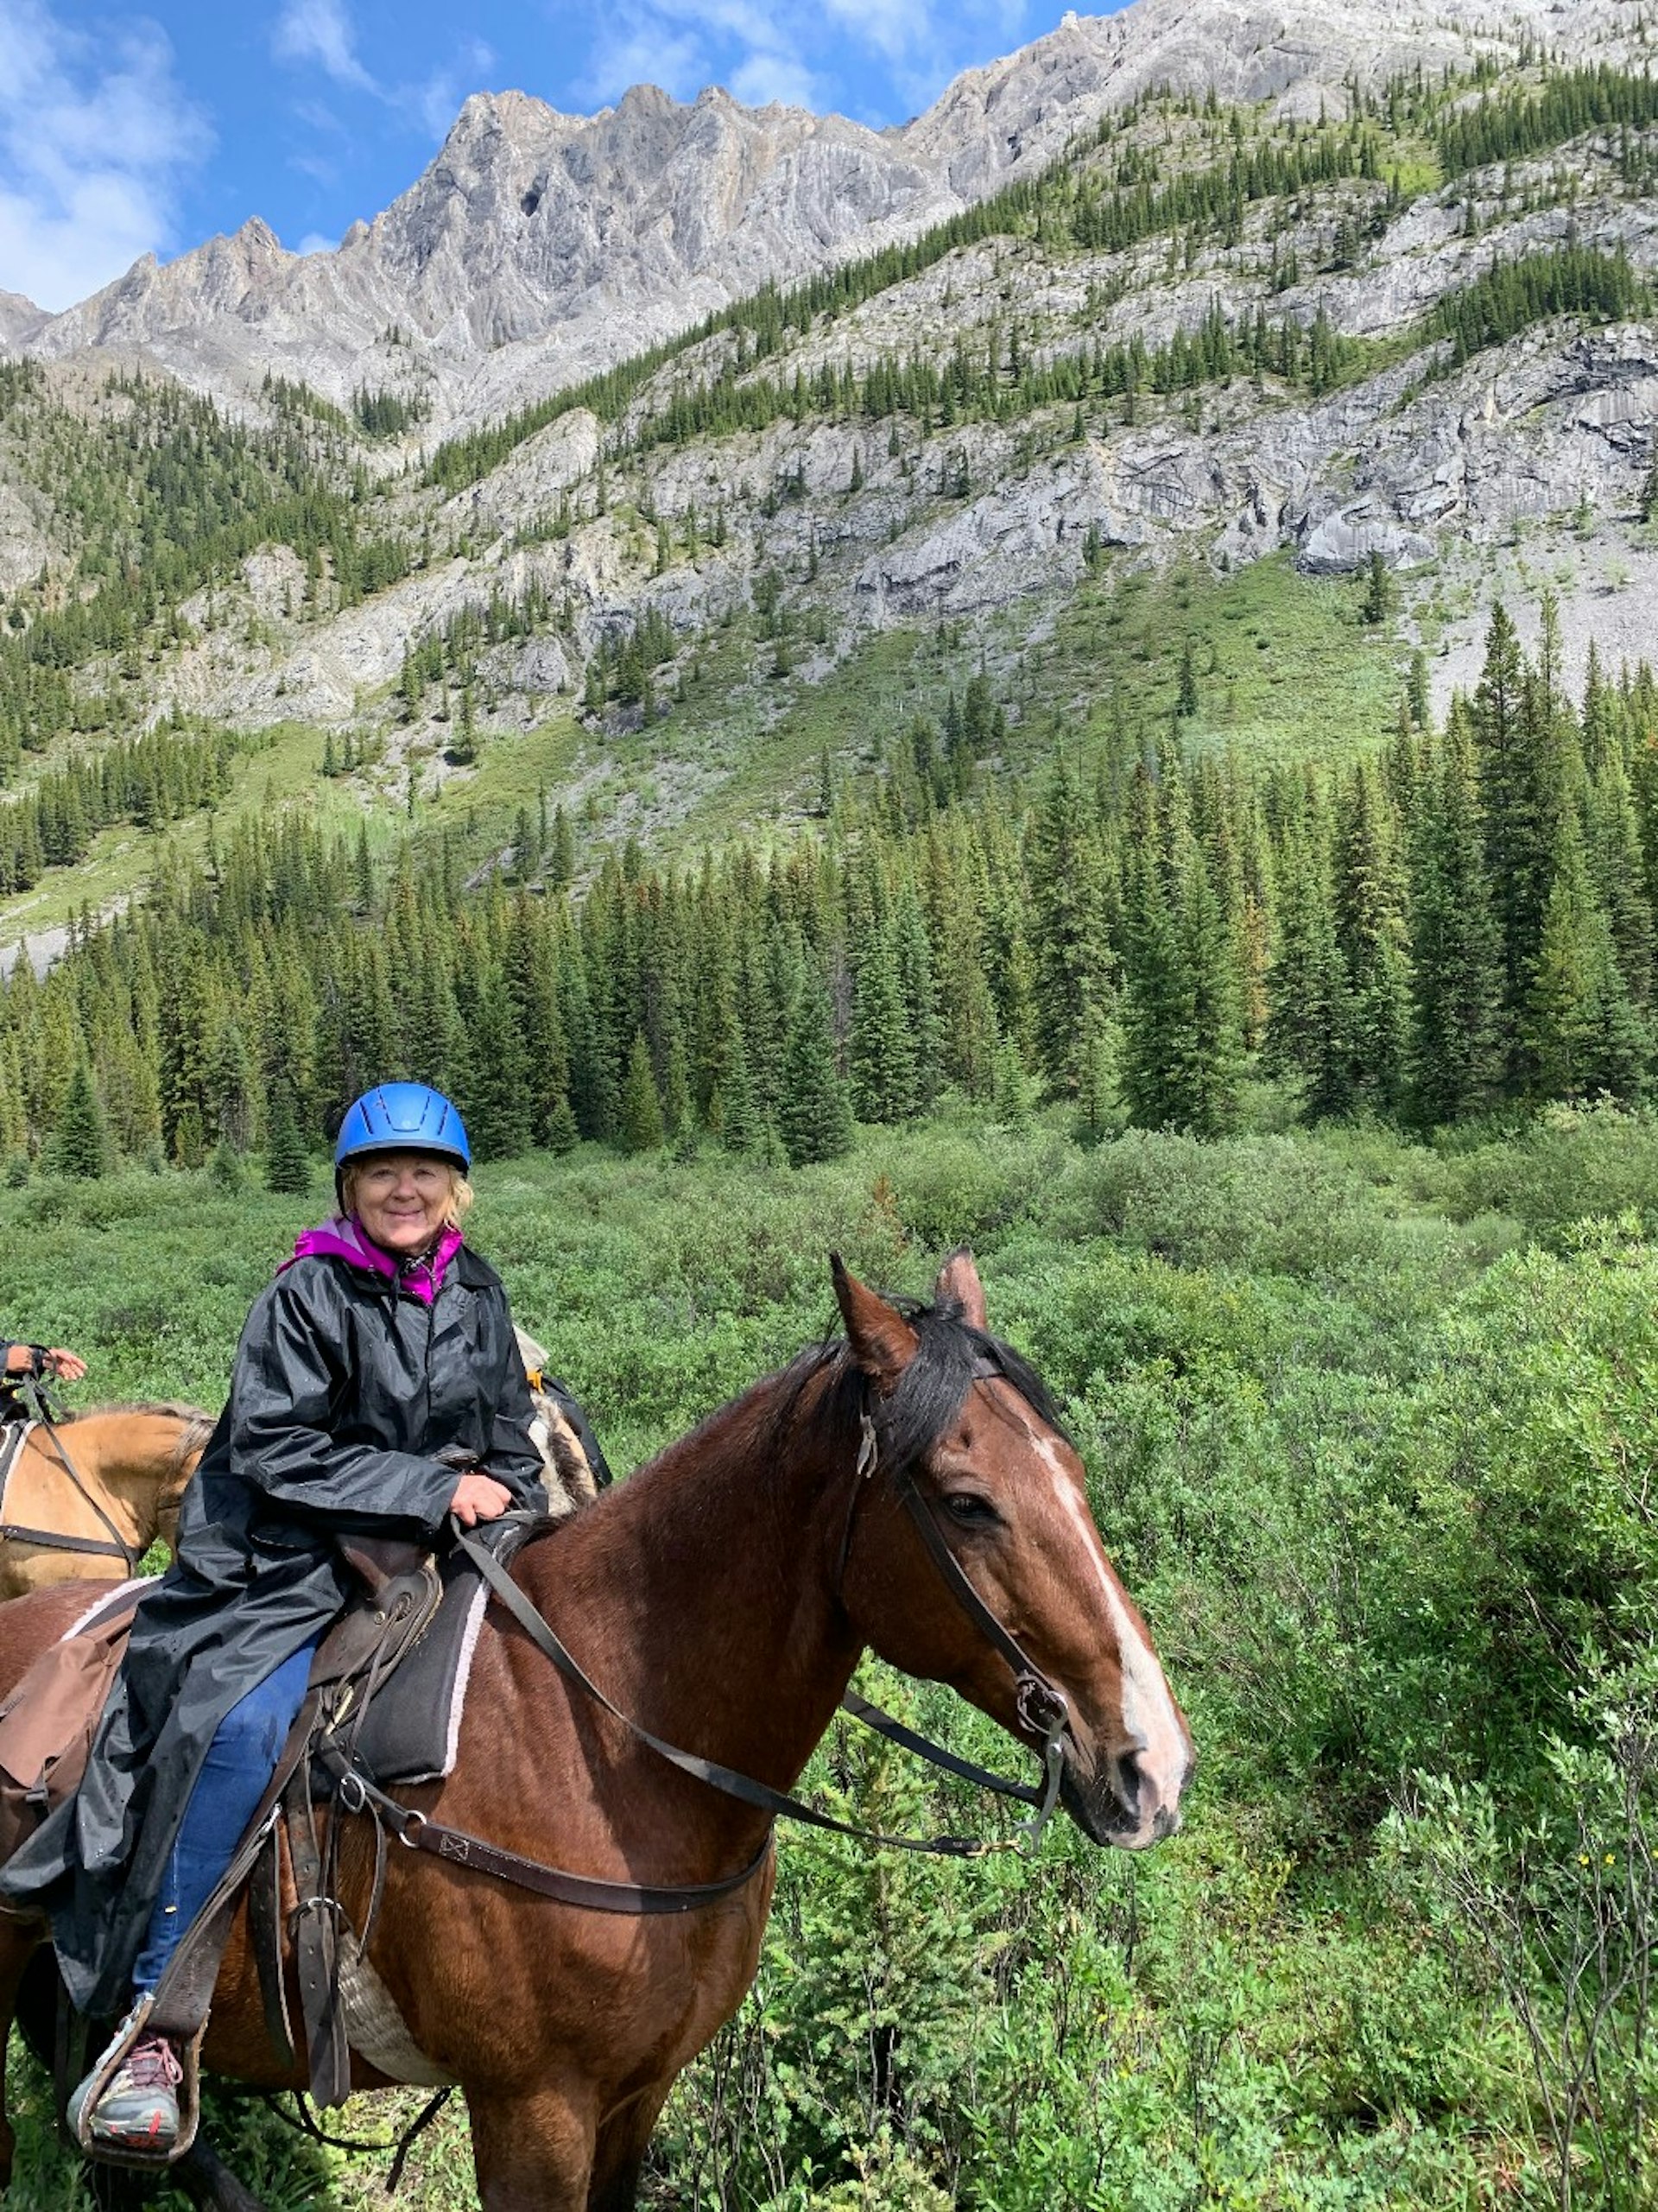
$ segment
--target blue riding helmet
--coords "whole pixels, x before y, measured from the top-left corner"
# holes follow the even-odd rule
[[[334,1157],[336,1174],[351,1161],[379,1152],[413,1150],[440,1157],[464,1171],[470,1166],[470,1146],[459,1110],[448,1099],[427,1086],[408,1082],[392,1082],[378,1086],[360,1096],[347,1111],[339,1130]]]

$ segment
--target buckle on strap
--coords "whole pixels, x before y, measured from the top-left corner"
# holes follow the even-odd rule
[[[878,1442],[875,1422],[867,1409],[862,1413],[860,1423],[860,1440],[855,1470],[856,1478],[860,1481],[869,1479],[876,1472],[878,1461]]]
[[[1031,1819],[1018,1825],[1016,1847],[1022,1855],[1034,1858],[1039,1853],[1045,1831],[1056,1810],[1064,1773],[1064,1738],[1069,1725],[1068,1704],[1062,1693],[1037,1676],[1021,1676],[1016,1689],[1016,1708],[1022,1721],[1043,1734],[1041,1753],[1046,1776],[1041,1801]]]
[[[1020,1676],[1016,1685],[1016,1710],[1022,1723],[1047,1740],[1060,1734],[1069,1724],[1069,1708],[1065,1695],[1045,1679],[1032,1673]]]

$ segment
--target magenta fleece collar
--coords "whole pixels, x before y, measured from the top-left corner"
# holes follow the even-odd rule
[[[369,1237],[356,1216],[336,1215],[323,1224],[300,1233],[292,1258],[282,1264],[282,1272],[303,1257],[326,1256],[394,1282],[399,1288],[429,1305],[434,1302],[446,1271],[465,1241],[459,1229],[450,1226],[429,1252],[412,1265],[402,1266]]]

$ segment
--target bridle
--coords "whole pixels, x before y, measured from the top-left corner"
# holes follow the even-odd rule
[[[983,1599],[946,1541],[934,1511],[914,1481],[913,1464],[898,1464],[891,1477],[895,1496],[908,1514],[946,1590],[986,1642],[1005,1661],[1015,1678],[1016,1716],[1041,1742],[1045,1787],[1035,1791],[975,1769],[971,1778],[1001,1794],[1016,1795],[1043,1810],[1033,1824],[1032,1848],[1038,1842],[1056,1801],[1063,1769],[1063,1740],[1070,1724],[1068,1702]],[[844,1610],[844,1586],[859,1507],[882,1464],[877,1420],[866,1404],[860,1417],[860,1444],[832,1587]],[[845,1710],[935,1764],[951,1765],[952,1755],[906,1729],[867,1702],[851,1691],[842,1702]],[[981,1354],[973,1363],[969,1382],[1013,1381],[994,1360]]]
[[[655,1754],[683,1773],[776,1819],[788,1818],[883,1848],[965,1860],[1013,1849],[1033,1856],[1059,1803],[1069,1716],[1068,1702],[990,1610],[953,1554],[908,1465],[894,1467],[892,1483],[951,1596],[1014,1673],[1018,1719],[1040,1739],[1044,1779],[1037,1786],[1012,1780],[950,1752],[850,1689],[841,1701],[844,1711],[879,1734],[959,1778],[1035,1809],[1009,1841],[891,1835],[838,1819],[785,1791],[668,1743],[622,1710],[590,1677],[534,1603],[486,1546],[456,1524],[454,1541],[513,1619],[562,1676]],[[717,1902],[751,1880],[770,1854],[769,1831],[756,1857],[737,1873],[706,1885],[648,1886],[603,1880],[544,1865],[441,1824],[381,1791],[332,1739],[321,1746],[346,1811],[370,1813],[404,1845],[563,1902],[596,1910],[634,1915],[683,1912]],[[838,1603],[858,1505],[882,1467],[878,1422],[865,1403],[836,1583]],[[981,1356],[973,1366],[971,1380],[1010,1379],[994,1361]]]

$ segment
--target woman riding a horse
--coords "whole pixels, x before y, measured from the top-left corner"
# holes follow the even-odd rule
[[[454,1105],[426,1086],[390,1082],[358,1099],[343,1122],[335,1154],[338,1216],[299,1238],[294,1254],[253,1305],[237,1352],[230,1394],[185,1501],[174,1563],[139,1603],[126,1660],[80,1789],[0,1875],[0,1894],[47,1908],[63,1979],[78,2009],[93,2019],[146,2008],[168,1960],[223,1874],[266,1788],[304,1695],[313,1651],[347,1600],[351,1575],[335,1538],[351,1534],[432,1540],[452,1514],[465,1527],[516,1509],[546,1509],[528,1387],[500,1278],[464,1241],[470,1146]],[[70,2120],[93,2145],[163,2156],[179,2131],[178,2053],[164,2036],[142,2033],[88,2116],[79,2112],[96,2072],[71,2101]]]

